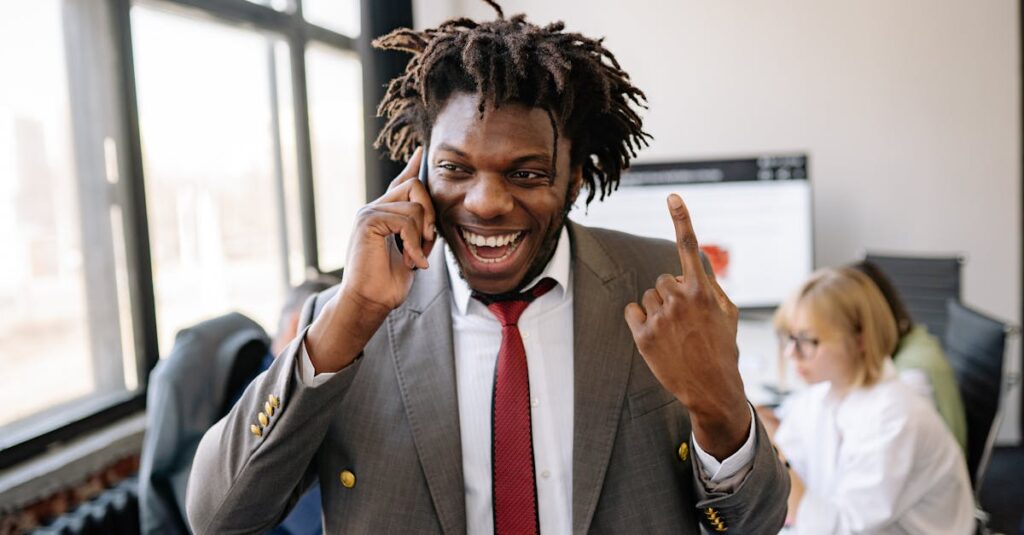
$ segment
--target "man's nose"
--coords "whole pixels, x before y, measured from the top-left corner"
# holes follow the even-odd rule
[[[511,212],[514,206],[514,200],[508,183],[503,176],[492,174],[487,174],[479,177],[474,182],[464,198],[464,206],[467,210],[483,220],[493,219]]]

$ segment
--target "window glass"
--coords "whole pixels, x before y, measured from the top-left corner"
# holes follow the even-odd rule
[[[294,11],[294,0],[246,0],[252,3],[271,7],[278,11]]]
[[[304,18],[309,22],[351,37],[357,36],[360,31],[360,19],[359,0],[302,0]]]
[[[19,435],[12,431],[25,421],[39,426],[42,412],[54,411],[70,403],[81,408],[83,398],[93,402],[99,394],[120,394],[137,387],[130,309],[125,268],[122,212],[117,202],[116,143],[101,136],[85,139],[102,120],[98,112],[90,125],[80,125],[78,163],[72,105],[88,106],[86,97],[73,91],[66,53],[63,3],[57,0],[6,3],[0,22],[0,50],[12,53],[0,53],[0,216],[0,390],[5,398],[0,416],[0,451]]]
[[[364,162],[362,90],[361,66],[355,53],[341,51],[320,45],[310,45],[306,54],[308,95],[315,195],[318,250],[321,270],[327,271],[344,266],[349,238],[356,212],[366,203],[365,167]]]
[[[171,350],[175,332],[196,322],[235,310],[249,316],[273,334],[288,280],[288,245],[282,183],[280,117],[275,117],[277,72],[288,73],[287,55],[276,52],[286,45],[274,36],[139,6],[132,8],[135,65],[159,341],[163,357]]]

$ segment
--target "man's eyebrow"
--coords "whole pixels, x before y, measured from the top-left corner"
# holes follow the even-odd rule
[[[552,164],[553,157],[549,152],[544,151],[521,155],[510,162],[510,166],[516,166],[532,162],[547,164]],[[468,154],[456,147],[446,143],[442,143],[437,146],[436,151],[446,151],[451,152],[462,158],[469,158]]]
[[[540,152],[538,153],[528,154],[515,158],[511,163],[512,166],[520,165],[531,162],[541,163],[550,165],[554,162],[551,154],[546,152]]]
[[[458,156],[464,158],[468,158],[468,154],[461,150],[453,146],[446,143],[441,143],[437,148],[438,151],[447,151],[455,153]]]

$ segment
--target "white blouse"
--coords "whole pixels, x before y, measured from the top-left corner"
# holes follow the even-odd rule
[[[806,487],[806,492],[798,507],[794,532],[801,534],[972,534],[975,529],[973,497],[964,458],[959,446],[933,407],[899,380],[894,366],[887,360],[881,381],[870,387],[854,389],[843,399],[835,399],[828,382],[816,384],[788,399],[781,410],[782,421],[774,440]]]

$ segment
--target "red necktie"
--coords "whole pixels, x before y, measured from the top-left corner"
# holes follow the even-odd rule
[[[533,451],[528,367],[525,350],[517,323],[521,315],[530,302],[550,290],[556,284],[553,279],[545,278],[528,291],[517,294],[497,296],[473,295],[487,305],[502,325],[502,339],[495,372],[492,413],[492,438],[493,500],[495,535],[539,534],[539,522]]]

